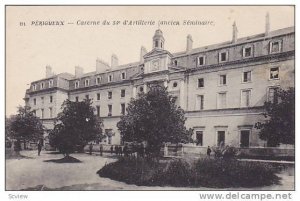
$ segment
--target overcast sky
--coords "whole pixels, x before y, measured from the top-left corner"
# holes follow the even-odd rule
[[[186,36],[191,33],[194,43],[194,48],[231,40],[232,36],[232,25],[235,20],[238,28],[238,37],[242,37],[265,32],[265,16],[268,11],[270,15],[271,30],[294,26],[294,8],[290,6],[258,6],[240,6],[236,7],[230,6],[219,7],[215,6],[187,6],[183,7],[171,6],[157,6],[119,7],[115,6],[79,7],[59,6],[43,7],[17,6],[19,7],[7,7],[6,14],[6,115],[15,114],[17,105],[24,105],[23,98],[26,90],[31,82],[45,77],[45,69],[46,65],[52,66],[53,71],[57,73],[68,72],[74,74],[74,66],[78,65],[83,67],[85,72],[94,71],[97,57],[110,63],[111,54],[117,54],[120,64],[139,61],[140,46],[144,45],[149,52],[152,48],[152,37],[158,26],[157,21],[177,21],[181,23],[185,20],[200,21],[214,21],[212,25],[205,26],[201,25],[190,26],[164,25],[160,26],[165,38],[165,48],[172,53],[186,50]],[[122,25],[116,26],[79,26],[75,24],[78,20],[85,21],[122,20],[154,20],[156,25],[140,26],[126,26]],[[31,26],[32,21],[65,21],[65,26]],[[19,26],[20,22],[25,22],[26,26]]]

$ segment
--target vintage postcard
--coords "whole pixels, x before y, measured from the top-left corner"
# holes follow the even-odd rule
[[[200,199],[219,199],[211,196],[225,196],[220,199],[255,200],[252,193],[234,193],[234,191],[284,191],[267,194],[254,194],[261,199],[291,199],[289,191],[295,191],[295,7],[290,5],[270,6],[171,6],[133,6],[7,5],[5,9],[6,99],[5,130],[5,191],[132,191],[156,190],[161,191],[230,191],[230,194],[200,193]],[[20,194],[11,194],[10,199],[23,199]]]

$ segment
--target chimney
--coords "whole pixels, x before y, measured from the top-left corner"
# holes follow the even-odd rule
[[[96,71],[97,73],[102,72],[106,70],[107,71],[111,70],[110,66],[109,65],[109,64],[102,60],[98,58],[97,57],[96,64]]]
[[[193,44],[193,40],[191,35],[189,34],[187,37],[187,43],[186,50],[187,52],[191,50],[192,50],[193,46],[192,48]]]
[[[77,78],[83,75],[83,68],[79,66],[75,66],[75,77]]]
[[[52,71],[52,67],[48,65],[46,67],[46,78],[50,78],[49,77],[53,76],[54,73]]]
[[[268,36],[270,29],[270,19],[268,11],[265,18],[265,36]]]
[[[147,52],[146,48],[143,46],[142,45],[140,52],[140,62],[143,63],[144,61],[144,56]]]
[[[118,66],[118,57],[114,54],[112,54],[111,59],[111,67],[113,68]]]
[[[238,32],[235,20],[233,24],[232,27],[233,25],[232,39],[232,43],[235,43],[237,40],[237,36]]]

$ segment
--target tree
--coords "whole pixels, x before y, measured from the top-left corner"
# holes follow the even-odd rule
[[[275,97],[274,102],[265,102],[264,105],[265,112],[263,114],[266,119],[265,123],[257,122],[255,127],[260,130],[259,137],[262,139],[267,141],[267,146],[277,146],[281,143],[286,144],[295,144],[295,92],[294,88],[290,88],[286,90],[279,89],[275,94],[278,98]]]
[[[18,114],[16,115],[11,116],[6,122],[6,128],[7,136],[5,136],[15,140],[16,140],[15,148],[16,152],[20,150],[20,144],[23,140],[24,144],[24,145],[29,141],[36,141],[42,138],[43,136],[44,128],[41,121],[38,117],[36,117],[34,113],[29,106],[25,106],[23,107],[19,106],[18,109]]]
[[[127,110],[127,114],[121,117],[121,119],[118,123],[117,126],[121,134],[123,140],[125,141],[146,142],[148,151],[157,157],[159,155],[160,149],[164,142],[178,143],[181,142],[187,142],[189,132],[186,130],[184,112],[181,108],[176,106],[174,97],[168,95],[166,88],[156,86],[154,87],[150,87],[149,93],[141,93],[137,99],[132,99],[128,105]]]
[[[93,103],[89,99],[81,102],[73,102],[69,100],[64,101],[62,105],[62,112],[58,114],[55,124],[54,129],[50,131],[49,135],[50,145],[57,148],[65,155],[69,156],[69,154],[74,152],[78,147],[82,148],[90,141],[100,139],[102,138],[102,120],[94,115],[94,109],[91,104]]]

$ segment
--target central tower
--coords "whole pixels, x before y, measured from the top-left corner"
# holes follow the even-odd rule
[[[153,49],[159,49],[163,50],[164,48],[164,44],[165,40],[163,36],[163,32],[159,29],[157,30],[156,30],[154,35],[153,38]]]

